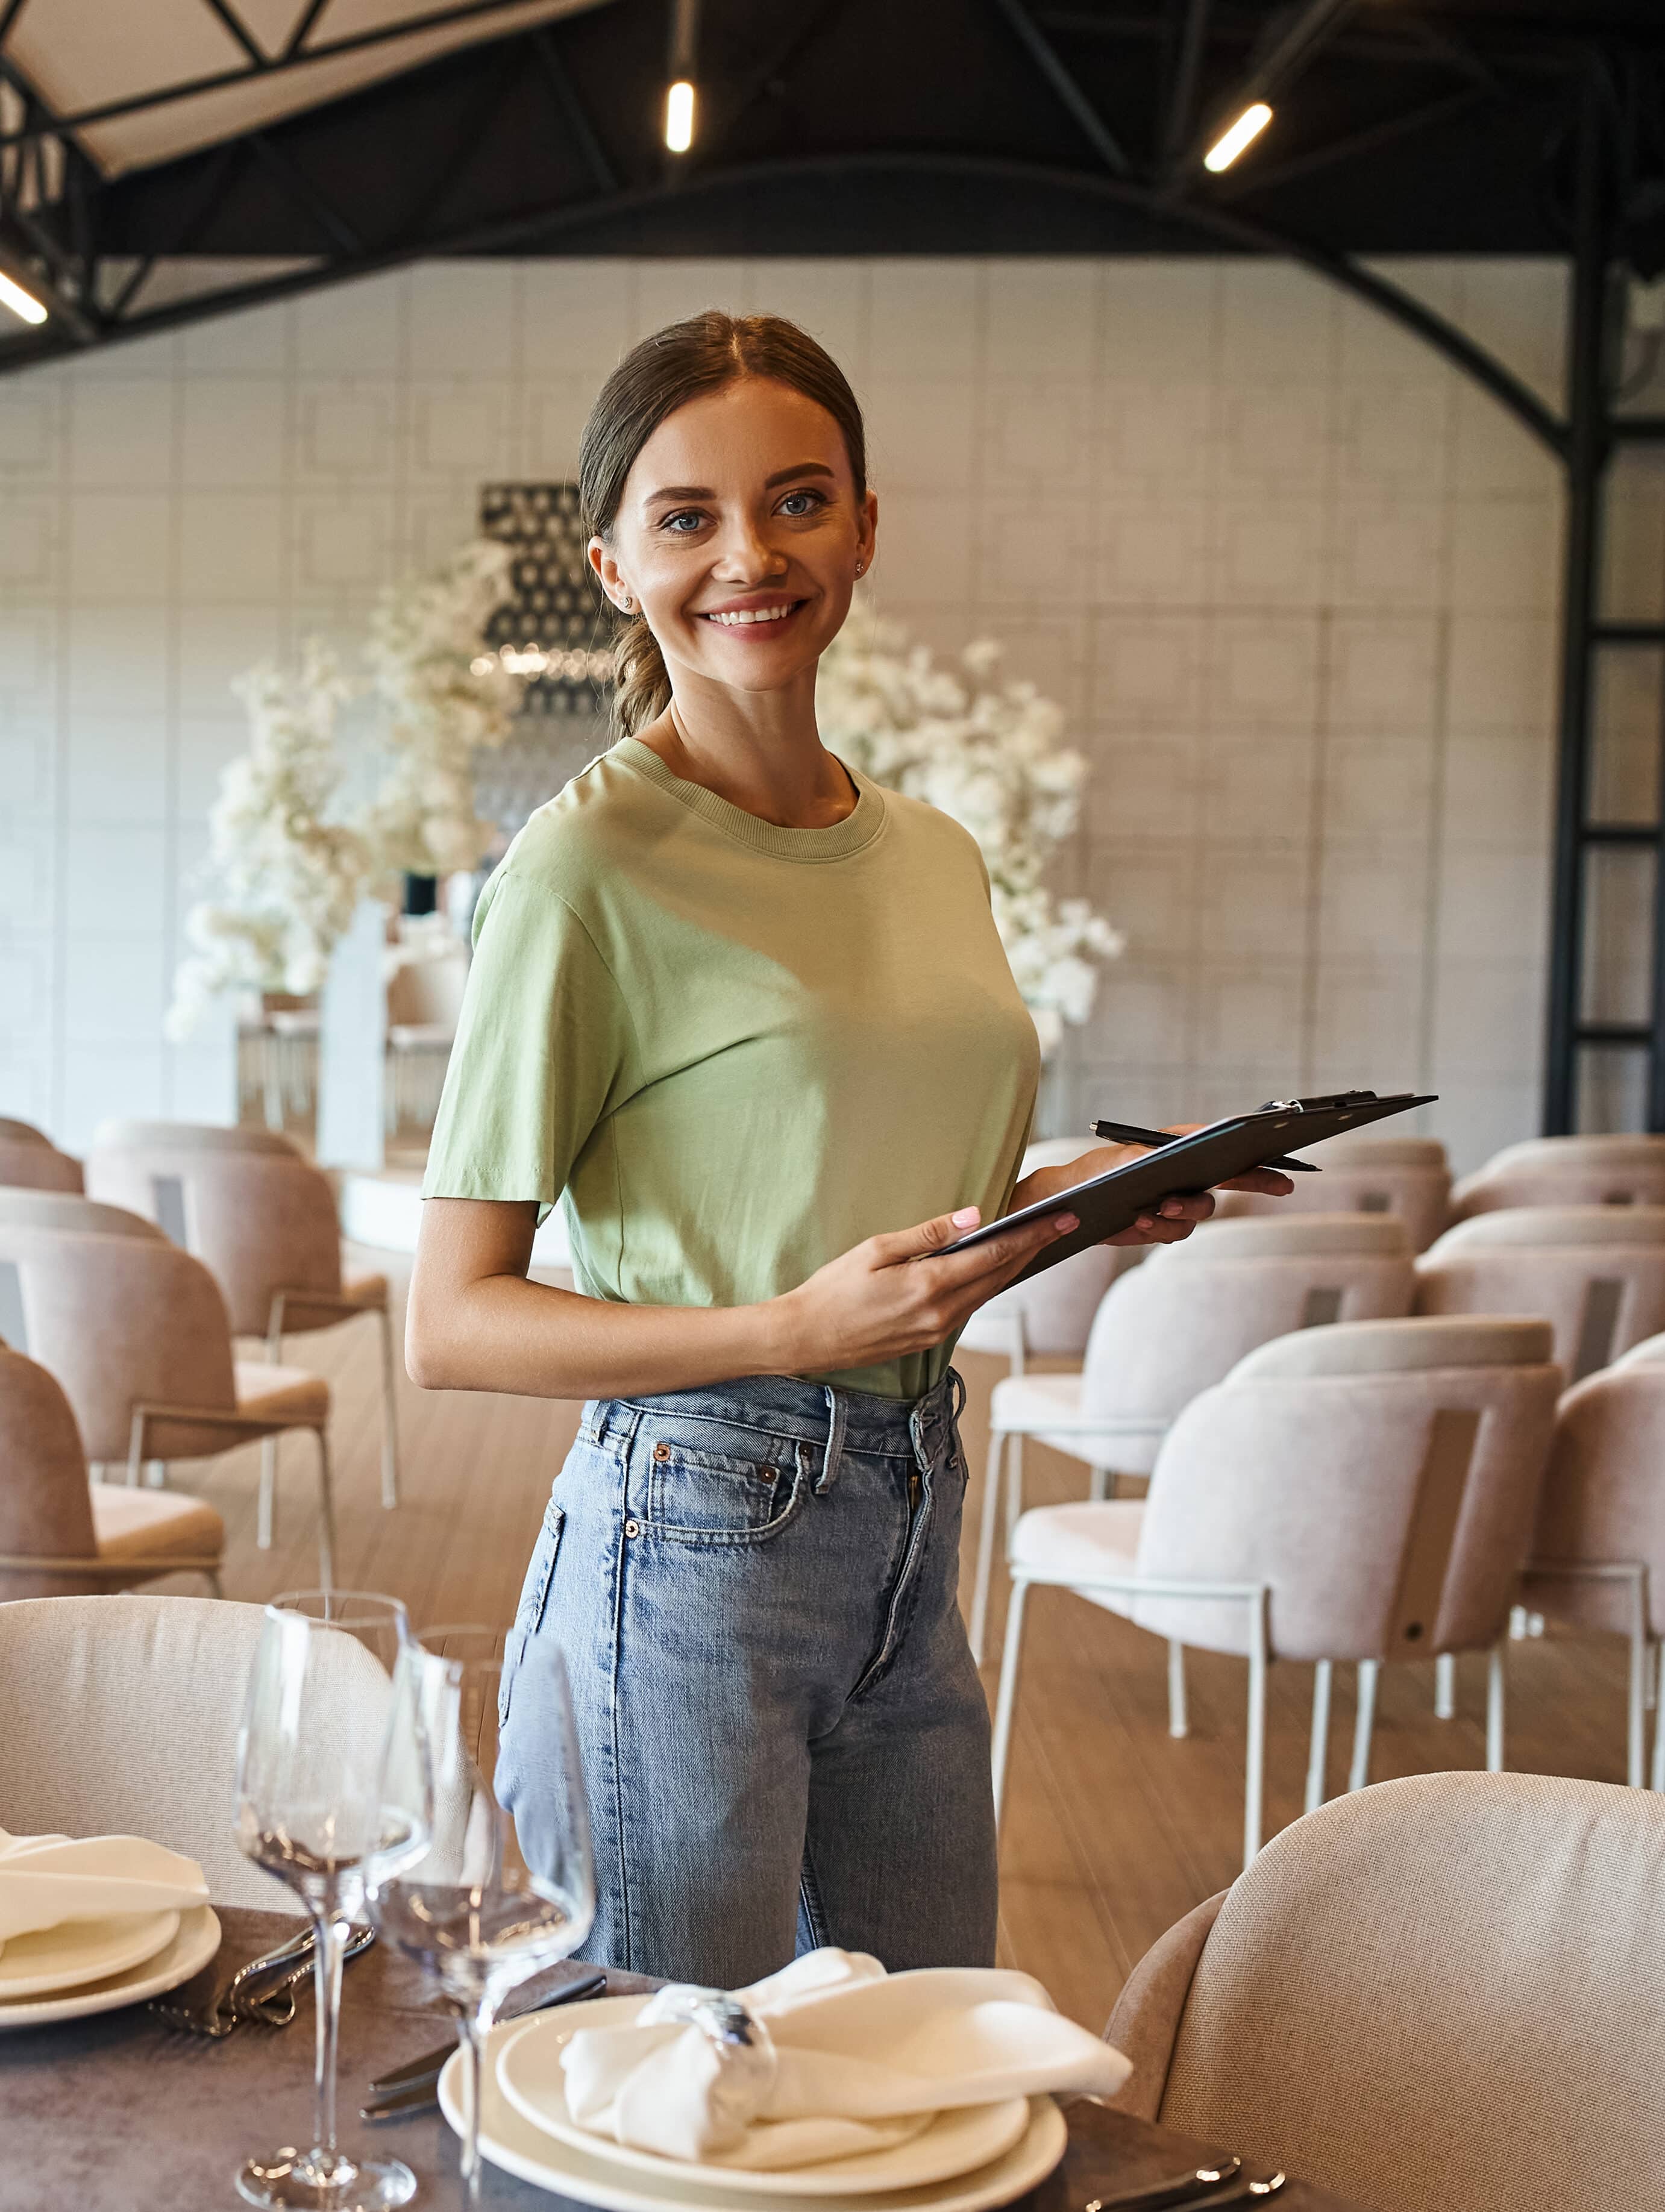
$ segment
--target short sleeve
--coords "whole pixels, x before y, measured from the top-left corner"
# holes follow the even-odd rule
[[[423,1196],[538,1202],[541,1219],[559,1199],[576,1158],[624,1080],[630,1029],[621,994],[581,920],[557,893],[510,870],[487,889],[466,991],[430,1147]]]

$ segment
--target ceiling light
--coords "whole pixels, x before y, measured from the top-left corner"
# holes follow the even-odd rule
[[[695,115],[695,88],[691,82],[683,79],[673,82],[668,88],[665,104],[665,137],[667,148],[675,154],[685,154],[693,143]]]
[[[1273,110],[1265,101],[1257,101],[1246,109],[1206,153],[1203,165],[1211,172],[1218,173],[1226,169],[1272,120]]]
[[[28,324],[38,325],[48,319],[48,310],[39,301],[5,273],[0,270],[0,305]]]

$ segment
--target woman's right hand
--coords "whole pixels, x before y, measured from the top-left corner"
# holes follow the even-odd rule
[[[1079,1226],[1077,1216],[1066,1211],[963,1252],[933,1258],[980,1224],[979,1209],[967,1207],[909,1229],[872,1237],[819,1269],[796,1289],[769,1302],[766,1310],[780,1332],[774,1372],[828,1372],[878,1365],[937,1346],[962,1327],[976,1309],[1003,1289],[1047,1246]]]

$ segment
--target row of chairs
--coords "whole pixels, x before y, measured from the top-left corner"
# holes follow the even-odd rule
[[[86,1170],[90,1197],[62,1188],[0,1187],[0,1339],[51,1378],[64,1399],[94,1474],[121,1468],[133,1492],[145,1470],[158,1482],[172,1461],[210,1458],[250,1440],[263,1443],[257,1541],[269,1547],[275,1531],[278,1439],[297,1430],[314,1437],[320,1489],[319,1572],[327,1585],[333,1571],[334,1524],[328,1440],[330,1390],[322,1377],[282,1364],[284,1340],[368,1315],[379,1321],[384,1387],[383,1505],[398,1504],[395,1356],[386,1279],[378,1274],[343,1279],[333,1194],[327,1181],[287,1139],[264,1130],[116,1122],[100,1129]],[[75,1516],[36,1517],[36,1541],[27,1541],[26,1491],[14,1485],[8,1511],[27,1525],[10,1528],[5,1561],[40,1554],[46,1522],[65,1538]],[[140,1509],[116,1506],[113,1485],[93,1483],[94,1559],[104,1558],[111,1529]],[[34,1484],[63,1485],[63,1426],[45,1416]],[[40,1382],[23,1379],[12,1362],[0,1380],[21,1405],[42,1403]],[[266,1360],[237,1359],[236,1337],[262,1338]],[[0,1566],[15,1594],[17,1576],[44,1571],[36,1555],[31,1568]],[[70,1559],[75,1549],[52,1540],[43,1556]],[[208,1510],[193,1499],[178,1499],[179,1513]],[[159,1499],[150,1521],[167,1518]]]

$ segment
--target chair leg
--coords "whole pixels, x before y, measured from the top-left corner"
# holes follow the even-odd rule
[[[325,1430],[321,1426],[313,1431],[318,1445],[319,1493],[319,1553],[320,1587],[327,1593],[333,1586],[333,1561],[336,1542],[330,1453]]]
[[[210,1594],[213,1598],[222,1600],[224,1596],[220,1571],[216,1566],[203,1569],[204,1577],[209,1585]]]
[[[1013,1580],[1009,1604],[992,1746],[992,1780],[997,1828],[1002,1808],[1020,1662],[1024,1608],[1029,1586],[1025,1580],[1018,1577]]]
[[[378,1312],[381,1339],[383,1373],[383,1425],[381,1461],[381,1501],[385,1510],[392,1510],[398,1504],[398,1452],[397,1423],[397,1371],[392,1315],[385,1304]]]
[[[1650,1638],[1648,1644],[1648,1662],[1645,1673],[1644,1699],[1645,1709],[1650,1711],[1656,1710],[1657,1699],[1658,1666],[1662,1646]]]
[[[275,1533],[278,1436],[271,1435],[263,1440],[261,1449],[261,1466],[257,1518],[257,1547],[264,1550],[270,1548]]]
[[[1090,1499],[1093,1502],[1103,1502],[1115,1498],[1117,1493],[1117,1478],[1115,1470],[1094,1464],[1090,1472]]]
[[[1350,1792],[1364,1789],[1368,1783],[1380,1662],[1370,1659],[1358,1662],[1358,1699],[1353,1750],[1348,1784]]]
[[[1244,1867],[1247,1871],[1261,1848],[1264,1821],[1264,1786],[1267,1683],[1268,1656],[1265,1593],[1255,1601],[1249,1661],[1247,1741],[1245,1773]]]
[[[285,1125],[279,1065],[279,1042],[275,1034],[269,1031],[263,1037],[262,1069],[264,1118],[269,1129],[281,1133]]]
[[[1455,1654],[1443,1653],[1437,1656],[1435,1685],[1435,1715],[1437,1719],[1450,1720],[1456,1717],[1456,1674]]]
[[[981,1666],[982,1661],[992,1577],[995,1528],[998,1521],[1006,1433],[997,1430],[991,1432],[981,1520],[969,1641],[975,1661]]]
[[[1333,1682],[1333,1662],[1321,1659],[1315,1666],[1310,1757],[1303,1811],[1310,1813],[1318,1809],[1325,1801],[1327,1791],[1327,1758]]]
[[[1504,1637],[1493,1644],[1488,1654],[1486,1718],[1486,1771],[1504,1771],[1506,1681],[1505,1677],[1505,1655],[1508,1638]]]
[[[1021,1433],[1013,1433],[1006,1456],[1006,1540],[1009,1547],[1015,1534],[1018,1522],[1023,1512],[1023,1458],[1024,1439]]]
[[[1633,1593],[1627,1692],[1627,1785],[1638,1790],[1644,1787],[1645,1771],[1645,1703],[1649,1648],[1644,1595],[1639,1581]]]
[[[167,1462],[156,1459],[145,1462],[145,1479],[147,1486],[154,1490],[166,1489],[167,1486]]]
[[[1661,1696],[1656,1714],[1650,1778],[1650,1787],[1656,1791],[1665,1791],[1665,1644],[1660,1646],[1660,1687]]]
[[[1188,1735],[1188,1716],[1183,1644],[1171,1638],[1168,1643],[1169,1733],[1174,1739],[1182,1739]]]

